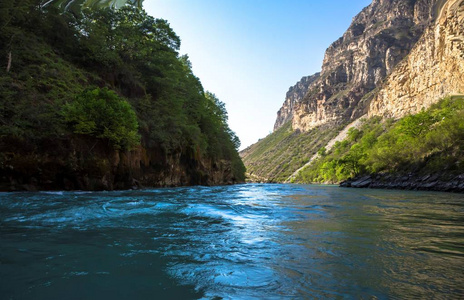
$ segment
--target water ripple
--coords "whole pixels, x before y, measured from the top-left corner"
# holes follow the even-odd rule
[[[65,294],[72,298],[153,299],[153,295],[160,299],[282,299],[371,298],[375,299],[408,298],[460,298],[464,293],[464,199],[462,195],[437,193],[360,190],[350,190],[327,186],[281,185],[264,185],[254,184],[223,187],[196,187],[106,192],[70,192],[0,193],[0,294],[8,299],[50,299]]]

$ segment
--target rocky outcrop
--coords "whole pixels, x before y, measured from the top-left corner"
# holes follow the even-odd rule
[[[397,189],[408,190],[444,191],[442,192],[455,192],[464,193],[464,174],[451,176],[445,172],[442,173],[429,174],[421,175],[412,173],[406,174],[375,174],[352,179],[345,181],[340,184],[341,187],[364,188]]]
[[[381,115],[379,116],[398,118],[419,112],[422,108],[427,108],[436,101],[448,95],[464,93],[464,0],[448,0],[443,6],[435,23],[428,27],[422,36],[405,60],[399,64],[373,99],[369,107],[369,116]]]
[[[301,102],[307,93],[309,89],[313,88],[313,87],[319,78],[321,73],[316,73],[316,74],[309,76],[304,77],[295,85],[290,88],[286,95],[286,98],[280,110],[278,111],[276,121],[274,127],[274,132],[281,127],[286,123],[292,120],[293,116],[293,108],[296,103]]]
[[[299,88],[300,91],[307,90],[305,97],[288,97],[279,113],[276,123],[277,128],[287,120],[292,120],[293,129],[305,131],[326,123],[342,123],[354,120],[367,112],[369,105],[369,101],[373,95],[372,91],[381,85],[384,79],[391,74],[397,65],[410,51],[422,34],[424,30],[434,18],[437,0],[375,0],[354,18],[351,25],[344,35],[327,49],[319,78]]]

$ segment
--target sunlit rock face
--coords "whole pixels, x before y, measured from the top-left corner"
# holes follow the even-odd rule
[[[418,113],[423,108],[427,108],[439,99],[449,95],[464,93],[464,0],[448,0],[444,5],[436,21],[425,30],[424,34],[412,50],[406,59],[401,62],[387,80],[370,104],[369,109],[369,116],[379,115],[386,117],[400,118],[408,114]]]
[[[274,131],[278,129],[283,125],[292,119],[293,115],[293,107],[295,103],[301,102],[307,93],[309,89],[313,88],[317,81],[320,77],[320,73],[316,73],[316,74],[309,76],[304,77],[298,82],[294,86],[290,87],[288,92],[287,92],[285,101],[280,109],[277,114],[277,118],[274,127]]]
[[[376,88],[381,86],[386,77],[391,74],[400,61],[409,53],[420,37],[436,16],[437,5],[441,0],[374,0],[372,4],[362,10],[353,20],[351,25],[342,37],[333,43],[326,51],[320,75],[314,81],[306,80],[306,85],[298,88],[306,93],[304,97],[288,97],[278,114],[275,129],[279,128],[285,121],[292,120],[293,129],[305,131],[327,123],[342,123],[350,121],[366,113]]]
[[[135,5],[141,7],[143,0],[43,0],[42,3],[43,6],[53,5],[58,7],[63,10],[69,10],[73,11],[81,9],[83,7],[98,8],[105,7],[109,7],[118,8],[126,4],[130,4]]]

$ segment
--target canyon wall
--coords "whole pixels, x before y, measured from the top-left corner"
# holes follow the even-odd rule
[[[291,119],[293,130],[307,131],[315,127],[328,123],[340,124],[353,120],[366,113],[373,95],[372,91],[381,85],[387,76],[391,74],[397,65],[410,51],[436,16],[440,1],[434,0],[374,0],[371,5],[365,8],[354,18],[351,25],[342,37],[333,43],[326,51],[320,75],[309,77],[314,80],[304,80],[297,84],[299,92],[306,91],[306,95],[302,98],[298,92],[296,97],[291,94],[295,87],[290,89],[283,106],[279,112],[274,129],[275,130]]]
[[[274,131],[278,129],[293,118],[293,108],[295,104],[302,101],[309,89],[313,88],[317,82],[320,77],[320,73],[316,73],[316,74],[309,76],[304,77],[298,82],[294,86],[290,87],[288,92],[287,92],[285,101],[280,109],[277,113],[277,118],[274,127]]]
[[[2,162],[0,170],[0,191],[39,190],[104,190],[125,189],[147,187],[160,187],[202,185],[221,185],[242,182],[234,175],[233,164],[228,160],[215,160],[202,157],[192,151],[177,152],[168,154],[160,148],[148,148],[141,145],[130,151],[121,151],[113,149],[103,142],[93,138],[80,137],[71,139],[48,140],[42,144],[40,153],[28,151],[32,146],[27,141],[9,140],[9,148],[15,151],[2,155],[7,156]]]
[[[409,114],[417,113],[422,109],[428,107],[439,99],[449,95],[464,93],[464,0],[449,0],[444,5],[439,16],[433,24],[426,29],[423,35],[409,54],[395,69],[372,100],[369,107],[369,116],[379,115],[385,117],[399,118]]]
[[[464,0],[373,0],[372,4],[365,8],[356,16],[345,34],[326,50],[321,72],[312,76],[305,77],[288,91],[284,104],[278,113],[273,133],[240,153],[250,175],[261,180],[278,181],[307,163],[309,154],[313,155],[327,143],[326,139],[328,135],[334,136],[348,124],[363,115],[397,119],[409,114],[414,114],[445,97],[464,93]],[[323,144],[314,146],[317,141]],[[288,145],[292,145],[292,149],[288,149]]]

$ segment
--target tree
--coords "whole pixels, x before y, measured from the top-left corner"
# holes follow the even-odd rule
[[[97,88],[85,91],[80,95],[71,103],[64,106],[63,111],[63,115],[65,120],[71,127],[74,133],[93,136],[100,139],[106,139],[113,145],[115,149],[130,149],[139,143],[140,139],[137,132],[138,124],[135,113],[129,103],[110,90]]]
[[[365,153],[363,151],[362,147],[358,144],[354,144],[350,149],[348,153],[343,157],[341,161],[344,166],[346,169],[351,175],[352,176],[356,176],[360,174],[362,166],[360,162],[361,159],[365,157]]]
[[[357,142],[360,137],[361,137],[363,133],[358,129],[354,127],[351,127],[348,131],[347,133],[348,139],[351,142]]]
[[[41,6],[43,7],[54,6],[62,9],[63,10],[77,12],[83,7],[88,7],[94,9],[98,9],[107,7],[114,8],[119,8],[127,4],[133,5],[139,8],[143,7],[142,6],[143,0],[41,0]]]

